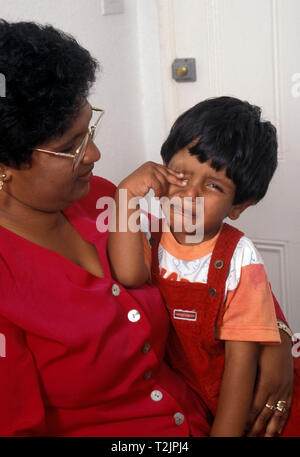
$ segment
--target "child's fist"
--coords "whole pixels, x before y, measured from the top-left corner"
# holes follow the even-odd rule
[[[153,189],[155,196],[159,198],[164,195],[166,195],[169,184],[174,184],[183,187],[187,184],[183,181],[184,175],[183,173],[176,172],[162,165],[150,161],[145,163],[123,180],[118,187],[120,189],[127,189],[130,197],[143,197],[148,193],[150,189]]]

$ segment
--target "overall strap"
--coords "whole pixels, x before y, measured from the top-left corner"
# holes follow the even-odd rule
[[[207,299],[209,304],[206,326],[209,335],[207,335],[212,343],[214,340],[214,331],[215,325],[221,325],[223,317],[223,311],[225,286],[233,254],[239,241],[244,234],[237,229],[225,223],[224,223],[214,249],[211,257],[207,280],[208,291],[208,295]]]

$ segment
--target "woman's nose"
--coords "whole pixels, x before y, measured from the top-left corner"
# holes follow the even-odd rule
[[[89,139],[88,143],[84,156],[82,160],[85,163],[89,163],[96,162],[101,159],[101,155],[100,151],[96,145],[93,141],[94,140]]]

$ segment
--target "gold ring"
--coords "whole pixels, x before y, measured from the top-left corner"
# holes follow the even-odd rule
[[[274,411],[278,408],[274,407],[276,406],[270,405],[267,403],[265,405],[265,407],[266,407],[272,411]]]
[[[281,400],[277,402],[276,409],[282,413],[283,414],[287,411],[286,404],[288,402]]]

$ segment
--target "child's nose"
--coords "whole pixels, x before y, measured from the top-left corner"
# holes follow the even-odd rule
[[[189,197],[194,199],[197,197],[201,197],[202,195],[202,193],[198,186],[196,186],[191,183],[187,182],[186,186],[182,189],[182,195],[185,197]]]

